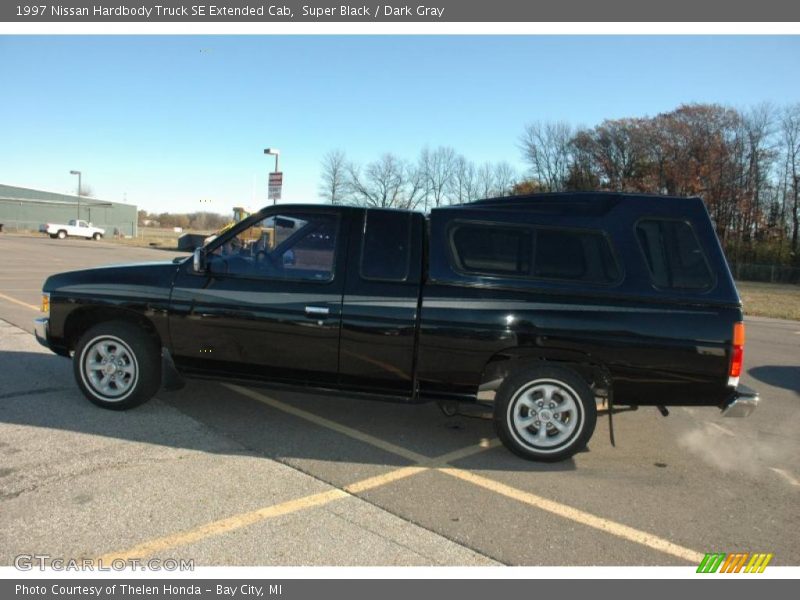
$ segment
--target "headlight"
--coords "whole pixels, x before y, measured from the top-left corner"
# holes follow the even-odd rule
[[[48,293],[43,293],[42,296],[41,307],[41,311],[44,313],[49,313],[50,307],[50,294]]]

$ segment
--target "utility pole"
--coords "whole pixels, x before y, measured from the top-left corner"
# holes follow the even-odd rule
[[[80,221],[81,211],[81,193],[82,189],[81,180],[82,175],[81,171],[71,170],[70,174],[78,176],[78,190],[77,197],[78,195],[77,210],[77,217]]]

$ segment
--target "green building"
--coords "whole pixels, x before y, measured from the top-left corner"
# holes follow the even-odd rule
[[[137,230],[137,206],[91,198],[0,184],[0,223],[5,231],[38,231],[40,226],[45,223],[66,223],[70,220],[79,218],[90,222],[95,226],[105,229],[107,238],[115,235],[136,236]]]

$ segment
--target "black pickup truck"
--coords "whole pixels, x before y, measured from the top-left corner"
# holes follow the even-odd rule
[[[320,205],[283,205],[264,208],[181,261],[96,268],[53,275],[44,283],[43,300],[50,315],[36,320],[37,338],[59,355],[72,356],[77,383],[89,400],[105,408],[126,409],[150,399],[164,381],[184,375],[257,381],[409,402],[437,401],[446,407],[462,403],[491,402],[498,435],[512,452],[535,460],[561,460],[584,448],[594,430],[598,398],[612,406],[714,406],[731,415],[749,414],[759,401],[756,393],[739,385],[745,333],[741,303],[704,204],[700,199],[604,193],[576,193],[509,197],[432,210],[429,217],[417,212]]]

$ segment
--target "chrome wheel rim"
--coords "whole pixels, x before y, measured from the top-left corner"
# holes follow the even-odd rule
[[[575,438],[583,421],[583,410],[577,393],[571,387],[560,381],[548,379],[532,381],[519,389],[510,402],[507,416],[511,432],[521,444],[542,452],[554,452],[562,448],[570,441]]]
[[[139,370],[135,355],[129,346],[119,338],[112,336],[100,336],[90,341],[84,349],[81,359],[81,375],[84,383],[92,392],[95,396],[110,402],[122,401],[132,392],[138,380]]]

